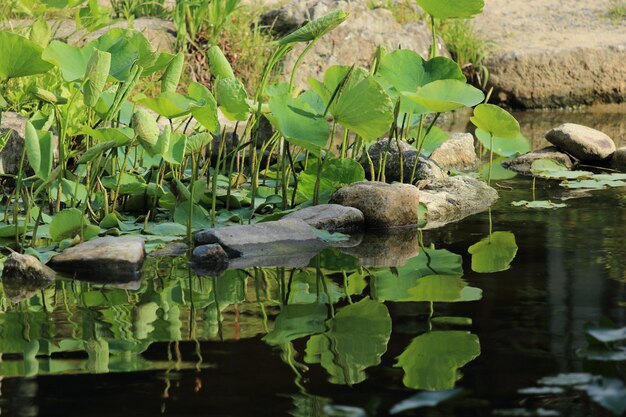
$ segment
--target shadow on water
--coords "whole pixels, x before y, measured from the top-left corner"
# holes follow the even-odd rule
[[[0,408],[5,416],[91,416],[120,415],[121,409],[138,416],[169,415],[173,416],[218,415],[368,416],[427,412],[428,416],[538,415],[597,416],[611,415],[606,400],[609,385],[615,394],[612,405],[624,404],[625,358],[622,341],[593,347],[584,325],[610,319],[617,328],[626,325],[626,247],[624,243],[626,195],[623,189],[596,191],[593,197],[564,200],[568,207],[556,210],[536,210],[510,206],[512,201],[531,198],[531,181],[524,178],[498,182],[501,199],[492,210],[433,231],[406,230],[383,236],[367,235],[344,247],[325,250],[300,268],[266,266],[227,270],[218,276],[197,275],[184,257],[148,257],[140,281],[115,286],[63,279],[18,293],[14,288],[5,287],[0,315]],[[557,200],[565,195],[557,188],[540,184],[535,198]],[[542,377],[564,374],[565,383],[538,382]],[[571,378],[584,378],[572,389]]]

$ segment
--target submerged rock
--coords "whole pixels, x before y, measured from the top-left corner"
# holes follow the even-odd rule
[[[322,204],[305,208],[289,214],[282,218],[283,220],[294,219],[298,219],[304,221],[309,225],[318,229],[330,231],[349,232],[362,230],[364,226],[364,216],[361,211],[353,207],[348,207],[336,204]]]
[[[432,152],[430,159],[436,163],[440,168],[447,171],[453,169],[459,171],[470,171],[476,168],[480,162],[477,156],[474,144],[474,137],[469,133],[455,133],[439,147]]]
[[[602,132],[585,126],[571,123],[566,123],[547,132],[544,136],[549,142],[578,159],[587,162],[593,162],[605,160],[610,157],[616,149],[615,144],[611,138]]]
[[[133,280],[139,278],[141,268],[145,255],[145,244],[143,238],[131,236],[105,237],[93,239],[69,248],[52,258],[50,262],[51,267],[58,271],[64,272],[86,280],[103,280],[114,282]]]
[[[32,297],[37,291],[48,286],[54,281],[56,274],[53,270],[40,262],[38,258],[30,255],[21,254],[13,252],[6,259],[2,273],[2,281],[5,294],[12,302],[17,302]]]
[[[478,213],[488,209],[498,198],[497,191],[485,183],[474,178],[463,176],[458,176],[438,181],[432,181],[426,184],[420,190],[420,200],[427,208],[427,224],[423,229],[433,229],[449,223],[458,221],[472,214]]]
[[[191,258],[192,265],[197,272],[201,272],[202,274],[219,275],[229,267],[229,259],[228,255],[220,245],[216,243],[212,244],[207,244],[198,246],[193,250]]]
[[[269,258],[288,258],[303,252],[313,251],[317,252],[326,246],[325,242],[320,239],[315,232],[306,222],[296,219],[287,219],[283,220],[248,225],[232,226],[214,229],[207,229],[196,233],[194,237],[196,245],[200,245],[218,243],[228,254],[231,259],[242,257],[247,259],[268,257]]]
[[[416,225],[418,221],[419,191],[415,186],[408,184],[391,184],[363,181],[341,188],[332,195],[330,202],[359,209],[364,214],[366,228],[373,229],[384,229],[403,226]]]
[[[623,172],[626,172],[626,147],[622,147],[618,149],[614,152],[614,153],[611,160],[611,166],[616,169]]]
[[[574,165],[573,159],[567,154],[562,152],[557,148],[553,146],[549,146],[544,148],[526,153],[512,159],[504,161],[501,165],[505,168],[509,169],[523,175],[532,176],[531,168],[533,163],[534,162],[541,159],[550,159],[563,165],[568,169],[572,169]]]
[[[403,141],[399,141],[400,146],[398,148],[398,141],[384,138],[369,146],[368,153],[373,164],[374,173],[378,178],[379,168],[384,160],[385,164],[385,182],[391,182],[398,181],[409,182],[416,162],[418,159],[418,165],[415,169],[414,182],[427,179],[442,179],[446,177],[446,173],[433,160],[429,160],[421,157],[417,159],[418,151],[409,144]],[[368,158],[364,155],[360,162],[368,176],[371,176],[371,169]]]

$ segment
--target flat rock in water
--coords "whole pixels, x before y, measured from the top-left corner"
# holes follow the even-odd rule
[[[389,228],[416,225],[418,221],[419,197],[419,190],[415,186],[408,184],[388,184],[380,182],[372,182],[364,181],[349,185],[338,190],[332,196],[330,202],[359,209],[364,214],[366,229],[385,229]]]
[[[420,190],[420,200],[427,208],[427,223],[424,229],[433,229],[449,223],[458,221],[470,215],[487,210],[498,198],[497,191],[482,181],[466,176],[456,176],[440,181],[433,181],[426,184]]]
[[[294,256],[303,252],[318,252],[327,245],[320,239],[315,232],[306,222],[296,219],[287,219],[278,221],[267,222],[249,225],[231,226],[220,228],[203,230],[195,234],[194,238],[197,245],[219,243],[231,259],[240,257],[248,259],[268,257],[279,259]]]
[[[610,157],[616,149],[614,141],[604,133],[588,127],[571,123],[566,123],[556,128],[553,128],[545,134],[545,138],[551,143],[560,149],[570,154],[581,161],[592,162],[605,160]]]
[[[152,257],[176,257],[184,255],[188,249],[188,245],[183,242],[171,242],[167,244],[162,248],[153,251],[147,256]]]
[[[145,257],[145,244],[143,238],[130,236],[106,237],[93,239],[69,248],[52,258],[50,262],[51,267],[58,271],[73,274],[78,278],[87,280],[116,282],[134,280],[139,278],[139,273]]]
[[[430,160],[435,162],[440,168],[447,171],[452,169],[460,171],[470,171],[476,168],[479,163],[474,144],[474,137],[469,133],[455,133],[439,147],[431,153]]]
[[[509,169],[523,175],[533,176],[531,169],[533,162],[542,159],[550,159],[563,165],[568,169],[572,169],[574,165],[572,158],[567,154],[562,152],[557,148],[553,146],[550,146],[545,148],[529,152],[509,160],[502,162],[502,166],[507,169]]]
[[[448,175],[432,160],[426,159],[421,157],[417,158],[417,150],[409,144],[403,141],[391,140],[391,144],[387,138],[382,138],[368,148],[368,153],[373,165],[375,177],[378,178],[379,172],[379,167],[385,161],[384,182],[391,182],[398,181],[409,182],[413,173],[413,169],[417,159],[418,163],[413,176],[414,182],[427,179],[443,179]],[[364,156],[360,162],[364,169],[367,176],[371,178],[371,168],[367,156]]]
[[[626,147],[622,147],[618,149],[617,149],[613,155],[611,161],[611,166],[616,169],[622,172],[626,172]]]
[[[286,215],[282,220],[294,219],[298,219],[305,222],[309,225],[318,229],[329,231],[349,232],[362,230],[364,226],[364,216],[362,212],[356,208],[343,206],[336,204],[324,204],[320,205],[308,207]]]
[[[12,302],[17,302],[31,297],[41,289],[47,287],[54,281],[56,274],[53,270],[40,262],[38,258],[30,255],[21,254],[13,252],[6,259],[2,273],[2,281],[5,294]]]

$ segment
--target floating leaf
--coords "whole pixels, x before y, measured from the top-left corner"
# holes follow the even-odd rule
[[[535,175],[545,178],[554,179],[574,179],[588,177],[594,174],[587,171],[571,171],[561,163],[551,159],[540,159],[533,162],[531,166],[531,172]]]
[[[99,228],[92,226],[79,209],[71,208],[58,212],[53,218],[50,224],[50,236],[54,241],[59,242],[64,239],[69,239],[81,234],[82,231],[84,239],[96,236],[99,232]]]
[[[540,201],[532,201],[530,202],[525,200],[516,201],[511,203],[513,206],[520,207],[532,208],[541,209],[551,209],[562,208],[567,206],[566,204],[554,203],[550,201],[538,200]]]
[[[560,186],[567,188],[574,189],[599,189],[626,186],[626,181],[617,181],[605,180],[597,181],[592,179],[590,180],[585,180],[573,181],[571,182],[567,181],[560,183]]]
[[[432,391],[448,390],[454,388],[456,382],[460,377],[459,369],[480,355],[480,342],[476,335],[463,331],[432,331],[414,338],[411,343],[397,359],[396,367],[402,367],[404,371],[403,383],[407,387],[413,389],[422,389]]]
[[[511,232],[504,232],[500,231],[494,233],[469,247],[468,251],[472,256],[472,270],[481,273],[492,273],[506,270],[510,268],[510,264],[515,257],[518,247],[515,241],[515,235]]]

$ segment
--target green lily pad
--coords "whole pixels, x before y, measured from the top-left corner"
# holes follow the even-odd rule
[[[566,204],[556,203],[549,201],[542,201],[544,200],[536,201],[531,201],[521,200],[510,203],[514,206],[519,207],[533,208],[540,209],[551,209],[562,208],[567,206]]]

